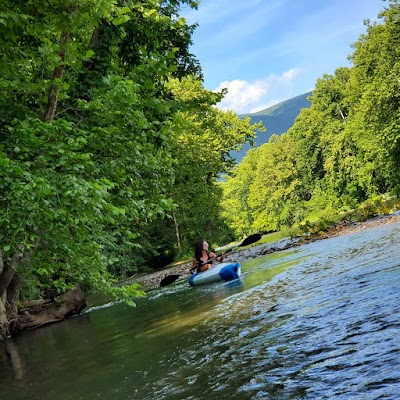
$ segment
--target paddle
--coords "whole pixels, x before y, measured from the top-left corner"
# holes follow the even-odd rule
[[[262,236],[261,235],[261,234],[256,233],[258,234],[253,234],[244,239],[242,243],[226,251],[224,254],[225,255],[230,252],[240,247],[244,247],[254,243],[260,240]],[[172,283],[178,279],[183,274],[173,274],[175,275],[171,275],[164,277],[161,281],[159,286],[164,287]],[[208,264],[214,260],[214,258],[211,258],[201,264],[202,265]],[[194,268],[190,269],[193,270]]]

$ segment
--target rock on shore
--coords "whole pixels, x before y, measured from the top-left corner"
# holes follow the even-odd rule
[[[364,222],[342,222],[332,227],[327,231],[322,234],[308,237],[299,237],[292,239],[286,238],[272,243],[256,244],[245,249],[236,251],[227,256],[226,261],[233,262],[239,262],[275,252],[284,250],[310,242],[352,233],[365,229],[371,228],[380,225],[395,222],[400,219],[400,210],[390,215],[379,216]],[[183,272],[192,266],[190,260],[161,270],[147,274],[142,274],[132,277],[127,283],[139,283],[144,291],[148,291],[155,288],[159,287],[162,279],[170,275],[183,275],[178,279],[187,279],[188,275]]]

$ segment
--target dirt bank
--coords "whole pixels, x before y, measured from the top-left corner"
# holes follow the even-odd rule
[[[388,215],[376,217],[367,221],[359,223],[357,222],[342,222],[333,226],[327,231],[322,234],[311,236],[307,238],[303,237],[299,237],[292,239],[287,238],[276,242],[260,244],[256,244],[248,248],[236,251],[228,256],[225,260],[234,262],[246,260],[258,257],[267,254],[288,249],[294,247],[311,242],[348,234],[371,228],[376,226],[395,222],[400,219],[400,211],[396,211],[395,213]],[[130,283],[137,282],[141,284],[143,290],[147,291],[159,287],[161,280],[165,277],[171,275],[177,275],[182,274],[182,279],[186,279],[188,275],[183,274],[190,267],[191,261],[187,262],[183,262],[168,268],[148,274],[141,274],[133,277],[129,281]]]

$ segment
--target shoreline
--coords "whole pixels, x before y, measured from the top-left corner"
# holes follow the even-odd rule
[[[238,250],[228,256],[226,261],[237,262],[255,258],[278,251],[282,251],[291,248],[312,242],[349,234],[372,228],[381,225],[395,222],[400,220],[400,210],[391,214],[378,216],[363,222],[341,222],[333,226],[323,233],[314,235],[307,237],[285,238],[275,242],[256,244],[248,248],[242,250]],[[143,291],[147,292],[153,289],[160,287],[161,280],[167,276],[172,275],[180,275],[186,279],[188,275],[182,273],[191,266],[191,261],[187,262],[182,262],[174,266],[157,271],[149,273],[137,275],[127,279],[123,284],[139,283]]]
[[[357,222],[343,221],[334,225],[325,232],[316,234],[299,236],[294,238],[288,237],[271,242],[258,244],[256,243],[246,248],[231,253],[225,258],[229,262],[241,262],[245,260],[249,260],[272,253],[296,247],[317,241],[350,234],[382,225],[400,221],[400,209],[391,214],[378,216],[363,222]],[[27,302],[24,308],[20,308],[20,318],[19,325],[13,322],[13,336],[22,334],[45,325],[63,321],[73,315],[79,315],[83,308],[87,305],[82,291],[78,287],[76,290],[67,292],[63,295],[67,301],[63,302],[70,308],[61,307],[64,313],[59,314],[60,310],[59,305],[53,302],[45,300]],[[136,283],[140,284],[142,291],[147,292],[159,288],[161,280],[166,277],[172,275],[182,275],[177,280],[188,279],[189,275],[184,273],[191,265],[191,260],[178,262],[172,266],[155,272],[138,274],[118,283],[121,285],[127,285]]]

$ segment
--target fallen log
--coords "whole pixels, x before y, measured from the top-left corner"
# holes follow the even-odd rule
[[[31,309],[37,309],[47,305],[51,303],[54,300],[48,299],[40,299],[38,300],[34,300],[21,302],[20,306],[18,308],[18,312],[21,313],[24,311],[27,311]]]
[[[75,315],[79,315],[86,306],[86,302],[84,293],[79,287],[65,293],[56,299],[54,300],[43,300],[27,302],[23,303],[19,309],[16,318],[10,321],[9,329],[12,336],[14,336],[25,331],[36,329],[42,326],[62,321]]]

